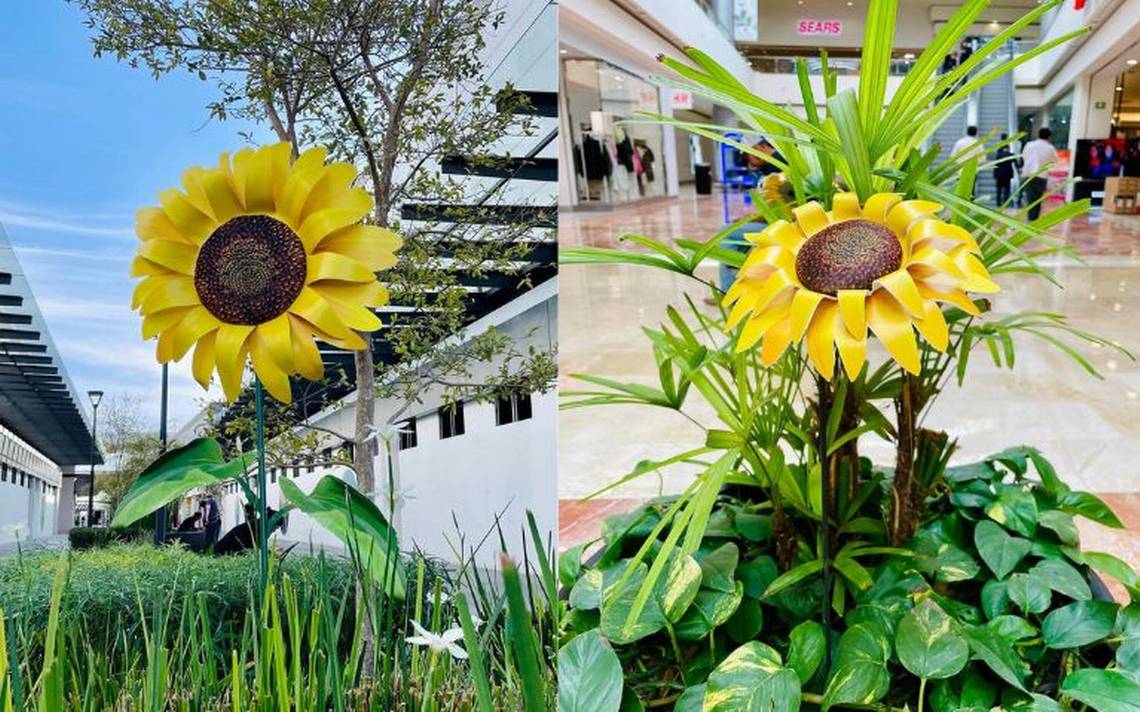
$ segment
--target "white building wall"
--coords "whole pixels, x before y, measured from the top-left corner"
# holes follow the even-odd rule
[[[57,466],[13,433],[0,426],[0,544],[11,543],[18,537],[24,541],[51,535],[56,531],[57,510],[59,499],[59,489],[62,479],[61,471]]]

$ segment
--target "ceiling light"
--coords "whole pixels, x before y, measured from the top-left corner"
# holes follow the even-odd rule
[[[1114,89],[1118,92],[1122,92],[1123,91],[1123,87],[1122,86],[1118,86]]]
[[[1125,61],[1128,66],[1134,66],[1140,63],[1140,60],[1134,59],[1130,59]]]
[[[911,60],[915,58],[915,54],[910,52],[908,52],[903,55],[903,58],[907,60]]]
[[[560,49],[560,53],[564,55],[568,53],[568,50],[566,49]]]

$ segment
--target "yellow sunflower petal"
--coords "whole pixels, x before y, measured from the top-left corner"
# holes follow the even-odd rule
[[[878,279],[876,283],[890,293],[901,306],[912,316],[921,318],[925,310],[923,301],[911,276],[905,269],[900,269]]]
[[[136,256],[132,261],[129,273],[131,277],[144,277],[171,274],[171,271],[140,256]]]
[[[198,305],[200,301],[195,289],[192,277],[181,275],[172,275],[150,278],[139,284],[140,288],[149,281],[156,279],[157,283],[142,302],[141,310],[144,315],[176,307]]]
[[[397,260],[395,252],[402,246],[402,240],[396,233],[386,228],[368,225],[355,225],[337,232],[324,238],[316,247],[317,252],[330,252],[339,253],[358,261],[374,272],[389,268],[395,264]]]
[[[883,289],[872,293],[867,302],[867,319],[871,330],[884,345],[893,358],[905,369],[913,374],[919,373],[920,368],[919,355],[915,337],[910,321],[903,310],[891,295]]]
[[[314,287],[323,295],[349,304],[378,307],[388,304],[389,298],[388,290],[376,280],[366,284],[338,282],[325,282]]]
[[[959,266],[945,254],[938,250],[931,247],[923,247],[912,256],[907,266],[908,270],[923,276],[928,275],[928,271],[913,269],[921,266],[931,271],[941,272],[958,280],[965,280],[965,274]]]
[[[161,208],[151,207],[145,207],[136,211],[136,233],[141,240],[161,239],[186,242],[192,244],[171,220]]]
[[[737,353],[742,352],[750,348],[771,328],[777,323],[788,319],[790,307],[786,305],[779,306],[757,314],[747,321],[742,329],[735,348]]]
[[[336,339],[348,339],[351,333],[339,319],[329,303],[316,291],[310,287],[304,287],[299,295],[290,308],[289,312],[301,317],[315,328]]]
[[[791,341],[791,321],[786,319],[778,322],[764,334],[761,352],[761,361],[767,366],[774,364],[787,349]]]
[[[827,214],[818,202],[813,201],[792,209],[797,224],[804,235],[809,238],[830,224]]]
[[[193,307],[179,307],[146,315],[142,320],[141,332],[143,340],[150,340],[179,322]]]
[[[279,199],[289,175],[292,156],[292,145],[288,142],[280,142],[266,148],[270,156],[274,206]]]
[[[820,374],[826,379],[830,381],[834,373],[835,351],[835,336],[837,320],[838,303],[830,300],[819,306],[808,328],[805,342],[810,360]]]
[[[249,351],[249,337],[253,330],[253,325],[233,324],[222,324],[216,333],[215,342],[217,369],[226,399],[231,402],[236,399],[240,391],[246,357]]]
[[[255,330],[255,338],[262,342],[269,355],[281,369],[287,372],[295,371],[290,332],[290,321],[287,313],[258,325]]]
[[[159,336],[156,346],[156,360],[161,364],[170,363],[173,359],[173,330],[168,329]]]
[[[149,296],[164,285],[166,281],[175,277],[174,273],[164,271],[161,274],[145,278],[136,285],[132,293],[131,306],[132,310],[139,310]]]
[[[191,166],[182,173],[182,182],[186,199],[200,212],[212,219],[215,217],[202,181],[206,174],[207,170],[200,166]]]
[[[181,241],[174,241],[162,239],[153,239],[143,242],[139,247],[138,254],[156,264],[183,275],[193,275],[199,249],[194,246]]]
[[[192,362],[192,371],[194,379],[204,388],[208,388],[215,363],[215,354],[216,332],[206,335],[197,342]]]
[[[226,162],[226,154],[223,154],[223,159],[234,193],[242,203],[243,207],[247,205],[246,194],[246,183],[251,162],[254,157],[254,149],[246,147],[238,151]]]
[[[825,298],[825,295],[806,289],[800,289],[794,294],[791,305],[791,339],[797,341],[802,339],[815,312]]]
[[[845,372],[851,380],[857,379],[866,361],[866,336],[858,337],[854,336],[841,324],[837,324],[835,328],[835,341]]]
[[[202,178],[202,186],[216,221],[220,225],[245,211],[238,197],[235,193],[228,173],[224,170],[216,168],[205,174]]]
[[[898,203],[891,208],[886,216],[886,224],[891,229],[901,238],[907,238],[911,225],[922,219],[928,219],[943,208],[941,204],[930,201],[920,200],[906,200]]]
[[[303,152],[291,166],[277,202],[277,212],[293,225],[299,225],[301,221],[301,213],[311,191],[323,175],[323,164],[328,151],[321,147],[314,147]]]
[[[302,221],[314,212],[329,207],[334,200],[349,190],[357,174],[355,167],[347,163],[341,162],[333,162],[323,167],[318,180],[310,190],[300,215]]]
[[[355,260],[340,254],[331,252],[321,252],[308,257],[307,262],[306,284],[310,284],[323,280],[334,280],[364,283],[375,280],[374,272]]]
[[[864,205],[862,211],[862,217],[880,224],[886,224],[886,217],[890,209],[901,200],[901,195],[894,193],[876,193],[869,198]]]
[[[288,375],[277,363],[264,340],[258,337],[256,329],[250,340],[250,352],[254,370],[264,387],[272,397],[281,402],[286,403],[291,403],[291,389]]]
[[[762,292],[761,288],[743,290],[726,319],[726,328],[730,330],[736,327],[738,323],[750,313],[752,312],[754,307],[761,296]]]
[[[780,220],[765,231],[772,243],[783,247],[795,255],[807,238],[802,230],[796,225]]]
[[[925,301],[925,312],[922,319],[912,319],[913,325],[932,347],[941,352],[945,352],[948,346],[949,340],[948,327],[941,309],[935,301]]]
[[[256,150],[248,161],[243,163],[244,177],[244,199],[245,207],[248,212],[269,212],[275,210],[274,195],[274,146],[268,146]]]
[[[211,217],[198,210],[179,190],[169,189],[159,193],[159,198],[163,211],[185,240],[197,245],[202,244],[215,227],[215,222]]]
[[[952,257],[957,266],[962,269],[966,276],[964,287],[966,291],[986,293],[994,293],[1000,291],[998,285],[992,281],[988,271],[982,262],[974,255],[960,247]]]
[[[331,208],[317,211],[308,216],[301,225],[298,232],[307,253],[312,253],[315,246],[327,236],[336,231],[357,223],[365,216],[370,208],[348,210],[337,208]]]
[[[325,291],[319,284],[312,287],[325,298],[336,313],[341,322],[351,329],[368,332],[380,329],[382,324],[379,318],[364,306],[338,300]]]
[[[957,289],[953,289],[945,291],[941,291],[929,288],[926,284],[919,284],[918,287],[920,293],[924,299],[953,304],[972,316],[981,316],[981,311],[965,293]]]
[[[836,194],[833,199],[832,208],[832,220],[837,222],[843,220],[855,219],[861,217],[861,213],[857,194],[853,192],[842,192]]]
[[[956,247],[964,245],[968,250],[976,254],[980,253],[980,249],[971,233],[959,226],[934,218],[921,220],[913,224],[908,232],[908,239],[913,247],[917,250],[920,246],[930,246],[943,252],[947,252]]]
[[[317,346],[314,340],[314,334],[310,325],[302,319],[292,315],[287,315],[290,328],[290,336],[292,347],[292,356],[298,372],[304,377],[310,380],[319,380],[323,378],[324,366]]]
[[[173,334],[173,341],[172,348],[173,360],[180,360],[198,340],[207,334],[217,330],[222,323],[203,306],[197,306],[190,309],[183,319],[178,322],[171,330]]]
[[[838,290],[837,294],[839,311],[845,328],[853,338],[865,341],[866,329],[865,302],[868,294],[867,290]]]

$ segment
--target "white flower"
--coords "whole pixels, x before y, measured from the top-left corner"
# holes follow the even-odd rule
[[[23,537],[27,532],[27,526],[22,523],[17,523],[5,526],[4,529],[5,534],[12,538],[19,539]]]
[[[437,653],[448,652],[454,659],[467,659],[468,655],[464,649],[455,643],[463,638],[462,629],[457,627],[452,628],[438,635],[425,629],[416,621],[412,619],[411,624],[416,631],[417,635],[406,638],[407,642],[416,645],[429,647],[432,651]]]
[[[394,494],[390,494],[389,482],[384,482],[379,489],[380,491],[380,501],[385,505],[393,504],[395,509],[402,509],[410,500],[417,499],[412,493],[414,489],[409,485],[396,487]]]
[[[474,628],[478,628],[486,622],[478,616],[475,612],[470,612],[470,616],[472,624]]]
[[[398,433],[410,433],[411,431],[396,425],[382,424],[378,426],[369,424],[364,427],[366,435],[363,439],[364,443],[372,442],[378,438],[389,445]]]

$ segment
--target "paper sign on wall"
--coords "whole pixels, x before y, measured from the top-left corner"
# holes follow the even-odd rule
[[[759,38],[758,33],[758,0],[734,0],[733,11],[733,37],[736,42],[757,42]]]

